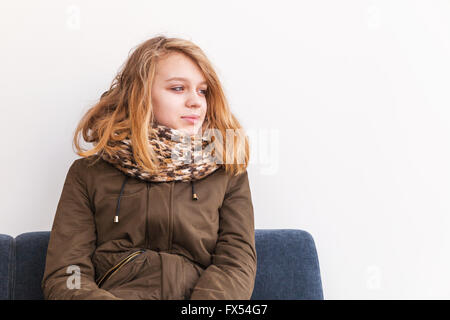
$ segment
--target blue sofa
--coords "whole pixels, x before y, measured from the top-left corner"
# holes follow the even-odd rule
[[[323,300],[323,293],[318,258],[313,238],[307,231],[294,229],[255,229],[255,236],[258,264],[255,285],[251,300]],[[14,238],[8,235],[0,234],[0,300],[42,300],[41,280],[44,272],[46,254],[50,233],[49,231],[23,233]]]

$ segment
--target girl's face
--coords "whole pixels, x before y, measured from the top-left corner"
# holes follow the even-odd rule
[[[198,134],[205,118],[207,107],[206,94],[207,86],[206,81],[199,67],[188,57],[181,53],[175,52],[159,60],[156,67],[156,72],[151,92],[154,116],[157,123],[179,130],[190,135]]]

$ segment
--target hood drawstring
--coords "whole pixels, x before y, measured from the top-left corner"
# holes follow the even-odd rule
[[[192,192],[192,200],[198,200],[197,194],[195,192],[194,185],[193,172],[191,172],[191,178],[190,182],[191,180]],[[194,155],[192,152],[192,159],[194,159]]]
[[[194,180],[191,180],[192,192],[192,199],[194,200],[198,200],[198,197],[196,193],[195,194],[194,185]]]
[[[120,200],[126,183],[129,177],[125,175],[125,176],[120,192],[118,199],[115,216],[114,218],[114,222],[117,223],[119,222],[119,218]],[[195,192],[194,186],[194,182],[195,181],[191,180],[192,192],[192,200],[198,200],[198,197],[196,193]]]
[[[194,184],[193,173],[191,170],[191,178],[192,194],[192,200],[198,200],[197,194],[195,193]],[[192,152],[191,156],[192,154],[192,160],[195,161],[194,159],[194,155]]]
[[[114,217],[114,222],[117,223],[119,222],[119,217],[118,219],[119,213],[120,201],[125,185],[126,182],[128,178],[129,177],[125,175],[125,178],[122,185],[120,193],[118,199],[116,210],[115,219]]]

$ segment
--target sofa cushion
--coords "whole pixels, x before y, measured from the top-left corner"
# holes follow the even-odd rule
[[[45,266],[46,254],[49,240],[50,232],[46,231],[42,232],[33,232],[21,234],[15,238],[16,255],[14,288],[13,299],[15,300],[40,300],[44,299],[41,287],[41,282],[43,275]]]

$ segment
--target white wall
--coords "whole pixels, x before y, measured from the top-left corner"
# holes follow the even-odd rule
[[[50,230],[68,166],[77,158],[71,147],[72,134],[81,116],[107,88],[133,46],[160,33],[189,39],[201,46],[213,62],[223,82],[233,110],[252,136],[252,162],[249,168],[257,228],[292,228],[305,230],[313,234],[319,255],[325,299],[450,299],[450,216],[450,149],[449,144],[450,124],[449,97],[450,73],[450,3],[446,1],[236,1],[211,2],[207,1],[21,1],[1,1],[0,8],[0,87],[2,134],[1,147],[0,232],[15,236],[24,232]]]

